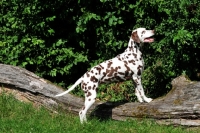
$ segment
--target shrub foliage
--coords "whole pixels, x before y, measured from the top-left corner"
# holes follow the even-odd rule
[[[163,95],[170,90],[170,82],[173,78],[182,74],[186,74],[192,79],[198,80],[200,71],[200,64],[199,53],[200,47],[199,43],[200,27],[200,5],[197,0],[176,0],[172,1],[154,0],[131,1],[121,0],[112,1],[108,0],[71,1],[57,0],[51,0],[47,1],[37,0],[28,1],[22,0],[2,0],[0,3],[0,46],[1,50],[0,55],[0,63],[21,66],[41,76],[59,84],[65,87],[73,83],[87,71],[87,69],[107,59],[109,59],[124,51],[127,46],[130,34],[132,30],[138,27],[145,27],[149,29],[157,29],[156,42],[150,44],[145,44],[143,50],[145,58],[145,70],[143,74],[143,84],[149,96],[156,97]],[[133,100],[134,86],[129,82],[124,82],[119,85],[113,84],[108,87],[104,86],[100,87],[100,99],[108,97],[114,100]],[[117,88],[118,92],[114,89],[110,90],[110,88]],[[101,94],[106,94],[105,97]],[[79,93],[77,90],[75,93]]]

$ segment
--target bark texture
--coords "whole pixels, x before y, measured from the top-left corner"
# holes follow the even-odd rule
[[[172,90],[165,96],[156,99],[149,103],[140,103],[136,102],[132,103],[125,103],[97,102],[89,109],[90,116],[95,116],[104,119],[111,118],[116,120],[137,119],[144,118],[155,119],[158,123],[163,124],[170,124],[192,126],[200,126],[200,82],[196,82],[190,81],[187,77],[182,75],[172,80]],[[0,64],[0,82],[1,86],[0,90],[6,92],[10,92],[14,94],[18,100],[27,102],[31,102],[35,105],[39,105],[44,106],[52,111],[56,111],[56,108],[61,107],[66,110],[71,112],[77,114],[82,107],[84,103],[84,99],[78,97],[70,94],[67,94],[61,97],[54,97],[55,95],[64,91],[61,87],[55,85],[48,81],[37,76],[33,73],[22,68],[8,65]]]

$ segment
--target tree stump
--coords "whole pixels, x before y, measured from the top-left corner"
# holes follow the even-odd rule
[[[97,102],[90,109],[91,116],[95,116],[101,118],[111,118],[116,120],[137,119],[144,118],[149,119],[153,119],[162,124],[170,124],[192,126],[200,126],[200,82],[196,82],[190,81],[187,77],[182,75],[172,80],[172,89],[167,95],[160,98],[155,99],[149,103],[140,103],[136,102],[128,103]],[[28,102],[31,102],[35,105],[40,105],[45,107],[55,112],[57,107],[61,107],[66,110],[71,112],[77,114],[83,105],[84,103],[84,99],[70,94],[67,94],[61,97],[54,97],[55,95],[64,91],[61,87],[57,86],[46,80],[39,77],[33,73],[22,68],[4,64],[0,64],[0,82],[2,87],[0,89],[0,94],[4,89],[4,92],[10,92],[14,94],[17,99]]]

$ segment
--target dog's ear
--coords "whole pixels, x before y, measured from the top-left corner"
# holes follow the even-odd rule
[[[138,36],[137,31],[136,31],[134,32],[133,32],[131,36],[132,38],[135,42],[140,43],[140,40]]]

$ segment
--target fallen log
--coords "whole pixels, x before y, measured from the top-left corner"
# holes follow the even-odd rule
[[[41,105],[49,109],[55,110],[58,106],[64,109],[69,110],[74,113],[78,113],[80,109],[83,105],[83,99],[76,96],[69,94],[64,95],[66,96],[54,98],[55,95],[64,91],[62,88],[54,84],[49,81],[42,78],[41,78],[33,73],[22,68],[14,66],[2,64],[0,64],[0,82],[2,86],[2,90],[8,91],[15,90],[11,92],[15,94],[17,93],[21,93],[16,97],[19,99],[24,99],[37,105]]]
[[[96,102],[89,111],[92,114],[90,115],[105,119],[110,118],[117,120],[136,119],[144,118],[153,119],[162,124],[171,124],[191,126],[200,126],[200,82],[196,82],[190,81],[187,77],[183,75],[179,77],[172,80],[172,90],[165,96],[156,99],[149,103],[140,103],[136,102],[130,103],[122,103],[100,102]],[[66,110],[76,114],[78,113],[84,102],[84,99],[78,97],[70,94],[67,94],[61,97],[54,97],[55,95],[64,91],[61,87],[57,86],[46,80],[39,77],[33,73],[22,68],[4,64],[0,64],[0,83],[2,87],[0,89],[2,93],[2,89],[6,92],[8,91],[14,93],[19,100],[32,102],[34,104],[43,106],[55,112],[57,107],[61,107]]]

